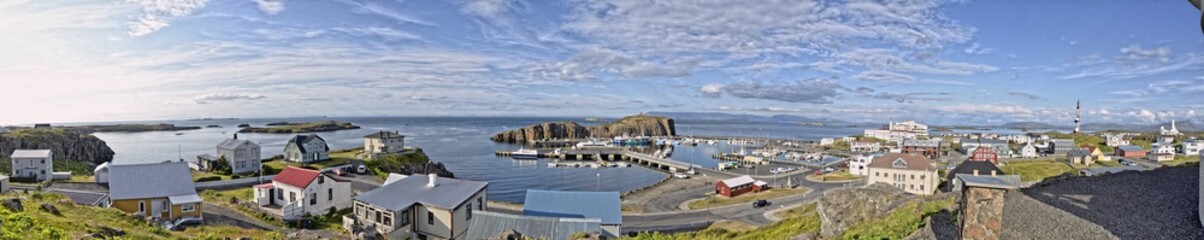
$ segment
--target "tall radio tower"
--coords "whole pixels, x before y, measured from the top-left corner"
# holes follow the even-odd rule
[[[1079,100],[1076,100],[1076,113],[1074,121],[1075,123],[1074,134],[1076,134],[1077,135],[1080,131],[1080,115],[1081,109]]]

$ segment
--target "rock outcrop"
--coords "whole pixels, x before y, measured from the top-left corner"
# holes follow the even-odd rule
[[[408,175],[433,173],[441,177],[454,178],[454,174],[445,167],[443,163],[435,162],[431,162],[428,156],[424,153],[422,149],[416,148],[413,153],[395,154],[384,155],[366,163],[370,167],[379,168],[380,170],[391,173],[398,173]]]
[[[40,129],[27,128],[25,129],[15,129],[9,132],[0,134],[0,158],[7,158],[15,149],[51,149],[56,161],[83,161],[95,165],[112,160],[115,153],[104,141],[92,135],[82,133],[77,131],[58,128]]]
[[[594,126],[586,127],[574,122],[564,122],[542,123],[518,129],[509,130],[495,135],[490,139],[496,142],[517,143],[524,143],[536,140],[561,139],[578,139],[591,137],[600,138],[611,138],[617,136],[676,136],[674,120],[670,118],[645,115],[627,116],[615,122]]]
[[[916,197],[897,188],[881,183],[861,188],[850,188],[829,191],[822,196],[817,206],[821,221],[820,235],[824,238],[837,238],[847,229],[864,220],[879,218],[884,216],[905,203]]]
[[[360,127],[348,122],[328,121],[322,122],[298,123],[283,122],[273,123],[268,124],[269,127],[260,128],[256,127],[245,127],[238,131],[241,133],[299,133],[320,132],[324,132],[351,129],[359,129]]]

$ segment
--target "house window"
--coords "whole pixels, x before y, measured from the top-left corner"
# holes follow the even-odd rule
[[[388,226],[393,226],[392,219],[392,217],[388,215],[384,215],[383,218],[382,224]]]
[[[138,204],[139,208],[139,212],[145,212],[145,202],[143,201],[139,201]]]
[[[925,175],[920,175],[920,180],[924,180],[925,179]]]
[[[407,210],[402,213],[402,218],[401,225],[409,225],[411,221],[410,212]]]
[[[469,203],[466,209],[466,219],[469,220],[472,218],[472,209],[473,211],[472,203]]]
[[[40,164],[45,164],[45,159],[41,159],[40,162]]]
[[[329,189],[328,190],[328,201],[333,201],[333,188]]]
[[[428,224],[430,225],[434,225],[435,220],[434,215],[432,212],[428,212],[428,216],[427,214],[428,220]]]
[[[355,206],[355,215],[360,217],[364,217],[364,206],[361,204],[357,203]]]
[[[324,184],[324,181],[325,177],[319,177],[318,179],[318,183],[320,184]]]
[[[478,210],[483,210],[484,205],[483,202],[483,198],[478,198],[477,200],[478,206]]]
[[[316,205],[317,201],[317,193],[311,193],[310,198],[310,205]]]
[[[291,203],[296,201],[296,193],[294,192],[290,192],[289,195],[289,202]]]
[[[373,209],[373,213],[375,220],[375,222],[382,222],[382,215],[380,211],[374,210]]]
[[[191,212],[195,210],[195,204],[184,204],[182,205],[181,206],[181,211],[184,212]]]

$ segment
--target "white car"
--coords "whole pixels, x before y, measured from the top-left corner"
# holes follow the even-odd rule
[[[357,166],[356,171],[359,174],[365,174],[367,171],[366,165],[365,165],[362,164]]]
[[[684,173],[674,173],[674,177],[680,179],[685,179],[690,177]]]

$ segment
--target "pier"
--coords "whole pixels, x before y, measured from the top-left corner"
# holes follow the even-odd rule
[[[702,169],[703,167],[667,158],[660,158],[652,155],[630,151],[626,151],[623,155],[625,160],[630,161],[652,167],[656,169],[665,170],[672,172],[677,172],[697,168]]]
[[[680,172],[695,168],[704,168],[697,165],[671,159],[659,157],[649,154],[641,153],[624,149],[620,147],[600,147],[596,148],[571,149],[556,151],[539,150],[537,155],[541,158],[554,159],[558,161],[548,163],[550,167],[589,167],[593,168],[618,166],[625,167],[629,164],[619,163],[610,163],[616,161],[626,161],[644,165],[654,169],[663,170],[671,172]],[[494,154],[500,156],[511,156],[513,152],[505,151],[499,151]],[[569,163],[561,162],[562,160],[593,161],[595,162],[581,162]]]

